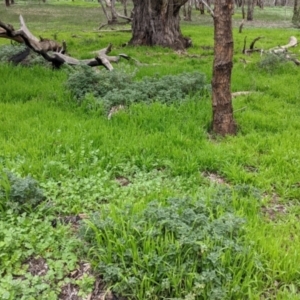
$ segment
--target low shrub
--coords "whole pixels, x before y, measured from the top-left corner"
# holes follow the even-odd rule
[[[0,48],[0,61],[5,62],[9,61],[11,57],[23,51],[27,48],[25,44],[21,44],[15,45],[10,44],[8,45],[2,45]]]
[[[39,187],[38,182],[30,176],[23,178],[19,177],[14,174],[10,172],[4,172],[0,177],[0,205],[2,212],[9,209],[17,213],[21,213],[25,211],[29,211],[36,207],[40,203],[45,199],[43,192]]]
[[[197,92],[202,92],[207,89],[206,80],[205,75],[199,72],[195,72],[191,73],[184,73],[177,75],[168,75],[160,78],[156,77],[146,77],[139,81],[133,82],[122,90],[117,89],[113,89],[110,91],[103,97],[104,101],[112,106],[117,105],[127,105],[133,103],[141,102],[150,103],[154,101],[158,101],[164,103],[169,104],[182,101],[189,95],[194,94]]]
[[[133,75],[127,73],[123,71],[114,70],[110,72],[105,71],[97,72],[89,66],[78,66],[74,71],[70,72],[69,77],[66,83],[66,87],[70,90],[74,98],[80,103],[82,102],[87,94],[93,95],[95,98],[103,97],[110,91],[114,89],[120,90],[125,89],[127,85],[131,83]]]
[[[161,77],[146,77],[139,81],[133,81],[133,75],[121,70],[114,70],[111,72],[104,71],[97,73],[91,68],[83,66],[78,69],[70,75],[66,85],[73,95],[74,98],[81,104],[85,101],[86,95],[92,95],[99,103],[99,107],[105,107],[107,110],[112,107],[118,105],[128,105],[139,102],[149,103],[156,101],[168,104],[184,100],[189,95],[199,92],[207,91],[209,87],[206,82],[205,75],[199,72],[188,73],[184,73],[177,75],[169,75]]]
[[[273,73],[277,70],[281,68],[283,66],[287,64],[290,64],[290,61],[286,59],[284,54],[280,54],[268,53],[264,55],[258,63],[259,70],[260,69],[261,69],[269,73]]]
[[[15,44],[12,44],[8,45],[4,45],[0,47],[0,62],[13,62],[13,63],[31,66],[36,65],[51,66],[49,62],[48,62],[41,56],[28,49],[26,45],[25,44],[21,44],[13,45]]]

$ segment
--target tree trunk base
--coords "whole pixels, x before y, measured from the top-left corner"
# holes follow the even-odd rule
[[[235,122],[232,117],[233,113],[232,111],[227,113],[217,111],[219,112],[213,112],[213,122],[212,129],[215,133],[223,136],[228,135],[235,135],[237,131],[237,126]]]
[[[158,0],[133,0],[134,6],[133,12],[134,16],[132,24],[133,34],[132,38],[129,43],[130,44],[136,46],[155,46],[153,45],[172,48],[176,50],[184,50],[192,45],[191,39],[182,36],[180,29],[179,18],[179,14],[180,8],[189,0],[166,0],[162,1]]]

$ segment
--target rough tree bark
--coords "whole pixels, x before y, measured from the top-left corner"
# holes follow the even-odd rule
[[[150,46],[157,45],[165,47],[170,47],[177,50],[186,48],[191,46],[191,40],[182,36],[179,23],[179,14],[180,8],[189,0],[133,0],[134,7],[133,12],[132,31],[133,29],[132,37],[129,44],[134,45],[143,45]]]
[[[212,90],[213,123],[212,126],[214,132],[221,135],[234,134],[236,133],[236,125],[233,116],[231,89],[231,78],[232,66],[233,48],[232,25],[231,17],[234,5],[233,0],[215,0],[214,13],[214,60],[213,67]]]

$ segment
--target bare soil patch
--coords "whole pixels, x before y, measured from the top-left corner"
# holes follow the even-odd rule
[[[270,202],[266,205],[262,206],[261,210],[264,216],[269,220],[275,222],[278,218],[283,216],[287,214],[288,212],[288,206],[289,205],[280,203],[280,197],[275,193],[274,192],[271,196],[271,198]]]
[[[218,174],[217,173],[209,172],[204,172],[203,171],[202,176],[206,178],[212,183],[219,184],[228,185],[228,184],[225,179]]]

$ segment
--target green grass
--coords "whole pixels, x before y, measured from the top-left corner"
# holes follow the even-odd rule
[[[222,138],[210,136],[209,132],[211,117],[211,100],[209,95],[189,97],[185,102],[168,105],[157,103],[149,104],[137,103],[108,119],[101,111],[91,111],[77,105],[65,83],[68,77],[68,68],[56,70],[42,66],[22,67],[0,64],[1,79],[0,104],[0,170],[7,169],[22,177],[29,175],[38,180],[48,200],[33,210],[18,216],[11,210],[1,212],[0,233],[0,299],[57,299],[61,289],[68,281],[68,275],[84,260],[88,260],[99,273],[99,262],[105,259],[111,264],[112,258],[106,256],[110,245],[120,259],[124,256],[123,251],[136,249],[130,272],[116,283],[112,273],[107,278],[107,286],[137,299],[157,299],[170,288],[181,299],[299,299],[300,288],[299,273],[299,180],[300,176],[299,117],[299,68],[290,63],[270,63],[263,69],[257,64],[267,55],[258,53],[246,56],[241,53],[245,35],[248,43],[258,36],[265,36],[255,44],[264,49],[286,44],[291,34],[299,38],[298,30],[283,28],[289,20],[283,12],[284,8],[267,8],[263,11],[256,10],[257,23],[245,24],[242,35],[238,33],[240,11],[234,15],[234,65],[232,77],[232,91],[253,91],[250,95],[234,98],[233,103],[238,129],[238,136]],[[114,48],[112,54],[126,53],[144,64],[140,67],[130,60],[114,67],[135,73],[135,81],[146,76],[180,74],[184,72],[202,71],[211,81],[213,54],[213,34],[212,21],[209,16],[195,16],[192,23],[182,22],[182,33],[192,37],[194,46],[185,53],[175,53],[169,49],[142,47],[122,47],[130,38],[130,33],[96,31],[104,20],[97,2],[52,2],[38,4],[23,2],[9,9],[0,8],[1,20],[18,26],[18,14],[22,14],[34,34],[49,38],[56,33],[59,40],[66,40],[70,54],[80,58],[92,57],[92,51],[105,47],[112,41]],[[143,234],[143,230],[135,231],[135,223],[142,222],[143,213],[154,200],[171,209],[170,199],[190,199],[191,204],[200,199],[208,212],[209,222],[245,220],[235,240],[242,249],[239,253],[231,248],[219,250],[215,268],[232,276],[232,280],[221,280],[221,289],[227,293],[218,296],[211,281],[196,288],[191,278],[179,273],[168,273],[168,278],[148,266],[145,251],[150,256],[157,251],[160,259],[171,242],[178,243],[174,236],[166,234],[156,244]],[[82,241],[89,236],[84,233],[80,237],[72,233],[70,226],[59,223],[60,217],[85,213],[91,216],[85,223],[95,229],[96,243]],[[30,274],[27,261],[34,257],[42,257],[48,262],[49,270],[45,278]],[[95,274],[77,283],[85,295],[91,292]],[[207,256],[218,244],[212,236],[200,241],[203,248],[208,245]],[[113,222],[103,230],[94,226],[110,217]],[[145,232],[156,228],[157,221],[151,219],[145,226]],[[218,185],[207,178],[219,175],[226,182]],[[174,261],[181,262],[185,256],[177,250]],[[126,280],[132,285],[132,291],[126,290],[123,285]],[[216,208],[211,204],[216,194],[219,202]],[[225,242],[232,245],[232,237],[224,236]],[[112,267],[120,267],[123,263],[116,260]],[[53,219],[58,221],[57,228],[51,225]],[[144,248],[143,254],[137,252],[141,244]],[[290,50],[299,56],[298,47]],[[144,269],[142,281],[138,268]],[[0,44],[9,44],[8,40],[2,39]],[[180,277],[188,278],[184,286]],[[163,216],[167,224],[172,218]],[[144,290],[152,290],[151,298]],[[119,184],[124,177],[127,184]],[[275,28],[262,28],[271,24]],[[229,209],[233,219],[227,216]],[[172,261],[167,259],[170,269]]]

